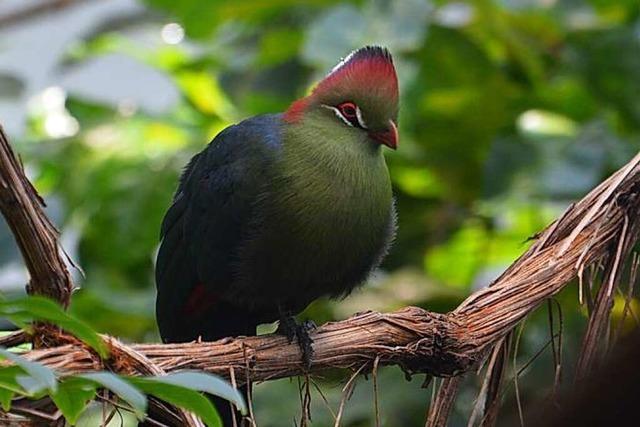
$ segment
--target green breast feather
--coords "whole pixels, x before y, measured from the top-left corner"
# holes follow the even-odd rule
[[[241,253],[242,277],[233,285],[238,299],[274,304],[282,303],[299,311],[311,301],[323,295],[343,295],[364,280],[371,269],[376,266],[393,236],[394,224],[391,187],[387,168],[379,146],[374,145],[361,133],[340,123],[327,111],[310,114],[303,123],[284,126],[282,152],[275,168],[275,176],[270,177],[269,190],[259,204],[260,218],[252,233],[254,237],[243,246]],[[272,301],[274,295],[278,295],[279,301]]]

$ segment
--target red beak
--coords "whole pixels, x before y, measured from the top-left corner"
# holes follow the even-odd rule
[[[369,133],[370,137],[381,144],[383,144],[394,150],[397,148],[398,142],[398,132],[396,124],[391,120],[389,120],[389,128],[384,131],[373,132]]]

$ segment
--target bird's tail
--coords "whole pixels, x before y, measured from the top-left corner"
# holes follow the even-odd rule
[[[247,336],[256,335],[257,324],[245,310],[222,301],[208,300],[204,295],[198,296],[197,286],[194,287],[197,298],[190,298],[186,301],[195,300],[202,304],[198,307],[186,307],[194,310],[185,310],[174,305],[173,312],[169,314],[158,306],[158,318],[164,319],[159,322],[162,337],[164,342],[178,343],[182,342],[203,341],[212,342],[226,337]],[[239,427],[243,425],[240,415],[228,401],[211,395],[210,399],[216,407],[225,427],[234,427],[234,416],[236,420],[235,425]],[[247,401],[248,391],[246,386],[238,389]]]
[[[158,255],[156,266],[156,283],[157,287],[156,318],[163,341],[167,343],[176,343],[196,341],[215,341],[222,338],[244,335],[248,336],[256,334],[257,322],[246,307],[235,306],[211,291],[215,284],[200,283],[195,262],[183,233],[185,204],[184,199],[177,199],[168,212],[163,223],[163,238]],[[233,426],[233,417],[239,419],[226,400],[211,396],[225,426]],[[247,397],[247,388],[240,390]],[[235,424],[240,427],[241,422]]]

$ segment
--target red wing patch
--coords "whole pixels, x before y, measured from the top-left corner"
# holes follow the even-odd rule
[[[193,289],[186,302],[183,307],[183,313],[190,316],[196,316],[205,313],[210,308],[215,305],[219,298],[217,294],[212,292],[203,284],[199,282]]]

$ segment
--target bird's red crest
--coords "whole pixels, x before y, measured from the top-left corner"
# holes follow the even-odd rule
[[[375,88],[384,92],[384,94],[390,101],[397,100],[398,94],[398,82],[391,55],[387,49],[376,46],[368,46],[353,52],[332,69],[330,73],[318,84],[314,91],[320,93],[327,91],[339,90],[341,86],[346,85],[367,90]]]
[[[367,46],[352,52],[331,70],[327,76],[316,86],[309,97],[300,99],[292,104],[285,114],[285,119],[291,122],[295,122],[299,119],[306,108],[315,98],[321,98],[330,94],[348,97],[354,90],[366,93],[371,96],[379,96],[391,103],[397,103],[398,97],[398,81],[391,54],[387,49],[376,46]]]

